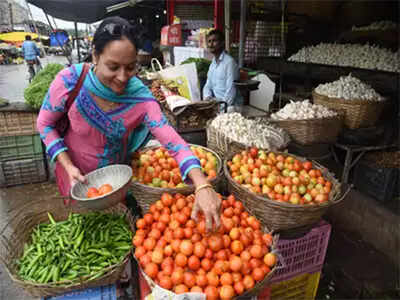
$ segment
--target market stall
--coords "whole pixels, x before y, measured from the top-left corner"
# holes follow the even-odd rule
[[[249,1],[249,21],[244,58],[245,66],[263,67],[267,73],[273,72],[279,88],[267,113],[245,105],[228,114],[219,99],[202,100],[200,86],[210,65],[204,43],[206,29],[198,30],[186,26],[203,27],[204,23],[181,19],[182,24],[173,24],[173,14],[168,28],[164,29],[166,45],[173,54],[176,66],[158,65],[137,74],[150,88],[170,124],[190,143],[190,148],[199,161],[203,172],[221,200],[221,226],[211,234],[206,234],[204,213],[198,214],[196,220],[191,219],[196,190],[192,183],[184,181],[177,162],[166,148],[154,144],[139,150],[132,155],[129,166],[116,166],[112,171],[100,169],[88,175],[89,184],[76,184],[70,193],[85,209],[64,210],[32,207],[35,211],[22,212],[1,234],[7,242],[0,255],[14,282],[35,296],[56,296],[79,289],[95,288],[109,283],[115,294],[115,285],[128,267],[139,280],[141,299],[158,299],[184,297],[188,299],[237,299],[253,297],[257,299],[315,299],[330,239],[331,225],[323,218],[333,210],[340,210],[343,204],[352,200],[348,196],[353,187],[384,202],[395,198],[399,164],[398,150],[393,140],[369,142],[363,145],[343,143],[344,133],[375,127],[394,106],[390,96],[399,89],[393,84],[398,75],[398,58],[387,51],[370,46],[366,47],[323,43],[287,57],[285,39],[291,28],[281,14],[270,14],[277,6]],[[34,125],[35,111],[20,116],[1,112],[0,138],[11,135],[34,136],[28,150],[34,150],[38,161],[43,162],[43,149],[34,143],[39,138]],[[309,78],[308,84],[300,82],[302,94],[282,102],[289,76]],[[49,83],[47,79],[42,88],[33,85],[28,91],[30,104],[38,108]],[[186,1],[168,2],[169,9],[180,18],[189,16]],[[235,83],[246,92],[260,83],[249,82],[242,71],[242,81]],[[208,0],[203,17],[213,10],[221,11],[220,5],[211,6]],[[351,65],[364,51],[370,58]],[[343,169],[338,172],[339,163],[345,150]],[[273,22],[267,24],[262,20],[268,14]],[[190,47],[182,47],[186,38]],[[266,66],[270,60],[276,64]]]

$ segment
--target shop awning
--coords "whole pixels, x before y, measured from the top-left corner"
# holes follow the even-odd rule
[[[24,32],[10,32],[8,33],[0,34],[0,40],[7,42],[15,43],[22,42],[25,40],[25,36],[28,35],[29,35],[34,39],[38,38],[38,36],[36,33]]]
[[[29,3],[42,9],[46,13],[56,18],[68,21],[83,23],[92,23],[100,20],[109,15],[107,8],[123,3],[130,3],[131,6],[124,7],[118,11],[118,14],[122,12],[130,11],[130,14],[137,12],[140,8],[140,4],[148,1],[140,0],[28,0]],[[163,1],[152,1],[154,2],[163,3]]]

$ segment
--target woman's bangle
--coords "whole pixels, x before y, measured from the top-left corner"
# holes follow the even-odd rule
[[[195,194],[202,189],[207,188],[213,188],[213,186],[211,184],[207,183],[206,184],[198,185],[200,186],[196,187],[194,194],[195,192]]]

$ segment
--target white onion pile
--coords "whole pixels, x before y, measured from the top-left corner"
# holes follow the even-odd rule
[[[378,101],[384,101],[385,99],[379,94],[369,85],[354,77],[349,74],[348,76],[344,76],[340,77],[337,81],[332,82],[318,85],[315,91],[316,93],[333,98],[341,98],[347,100],[355,100]]]
[[[372,45],[348,44],[331,44],[321,43],[315,46],[305,47],[301,49],[287,60],[292,61],[321,64],[352,67],[367,69],[374,69],[393,72],[400,72],[400,50],[396,52],[393,52],[387,49]]]
[[[303,101],[293,102],[287,104],[281,109],[277,113],[271,114],[271,118],[275,120],[301,120],[316,119],[333,117],[337,115],[337,113],[333,111],[322,105],[317,104],[313,104],[307,99]]]
[[[397,29],[398,24],[388,20],[384,20],[380,21],[374,22],[366,26],[359,26],[361,27],[354,26],[352,27],[352,31],[364,31],[383,30],[393,30]]]
[[[209,125],[231,139],[247,146],[253,146],[264,149],[276,149],[281,147],[283,145],[274,145],[273,142],[276,141],[276,136],[279,135],[279,139],[285,143],[289,138],[289,137],[285,131],[267,122],[260,119],[252,120],[244,117],[239,113],[234,112],[230,113],[219,114]]]

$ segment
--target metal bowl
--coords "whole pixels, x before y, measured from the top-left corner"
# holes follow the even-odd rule
[[[87,181],[86,185],[80,182],[74,185],[71,190],[71,197],[78,202],[79,205],[94,210],[101,210],[115,205],[120,202],[125,198],[132,176],[132,170],[130,166],[118,164],[115,164],[95,170],[85,175]],[[89,188],[92,187],[98,188],[102,185],[107,183],[111,185],[114,191],[98,197],[90,198],[86,196]]]

